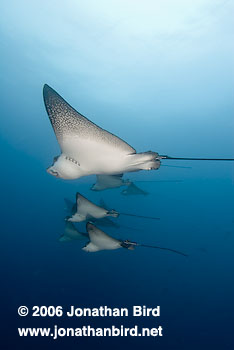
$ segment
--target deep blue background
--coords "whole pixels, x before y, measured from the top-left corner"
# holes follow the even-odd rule
[[[163,161],[163,165],[181,165],[193,168],[176,168],[163,166],[157,171],[124,175],[134,180],[183,180],[183,182],[161,182],[137,183],[139,187],[149,192],[149,196],[123,197],[118,189],[94,194],[89,189],[95,177],[68,182],[54,178],[44,171],[60,151],[42,101],[42,86],[47,82],[78,110],[99,125],[123,138],[139,151],[152,150],[175,156],[234,157],[233,138],[233,4],[229,1],[143,1],[67,1],[1,1],[1,61],[3,65],[1,76],[1,209],[2,311],[3,336],[1,340],[2,349],[64,349],[67,345],[72,349],[92,347],[99,349],[120,348],[179,349],[233,349],[234,296],[234,270],[233,247],[234,242],[233,163],[175,162]],[[102,197],[109,206],[117,210],[161,217],[159,222],[119,216],[118,223],[142,230],[112,229],[106,230],[115,237],[174,248],[189,253],[189,258],[153,249],[139,248],[134,251],[121,250],[88,254],[81,250],[82,242],[63,244],[57,238],[63,233],[65,212],[64,197],[74,200],[77,190],[97,204]],[[107,305],[111,307],[130,307],[134,305],[161,306],[161,319],[146,318],[136,319],[51,319],[19,318],[17,308],[21,305],[54,305],[88,307]],[[16,327],[49,326],[78,327],[86,323],[97,327],[123,324],[127,326],[141,325],[151,327],[161,324],[165,330],[163,338],[88,338],[79,339],[19,338]]]

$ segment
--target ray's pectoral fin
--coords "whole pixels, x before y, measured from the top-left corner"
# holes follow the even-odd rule
[[[81,222],[86,220],[87,218],[87,217],[78,213],[75,213],[74,215],[68,218],[67,217],[67,221],[72,222]]]
[[[68,242],[72,241],[72,238],[69,237],[63,234],[63,235],[60,236],[59,239],[60,242]]]
[[[95,252],[101,250],[113,250],[121,248],[121,241],[114,238],[110,236],[103,231],[98,228],[94,225],[92,223],[88,222],[86,226],[90,241],[83,249],[84,250],[88,252]]]
[[[100,249],[100,248],[91,242],[89,242],[81,249],[87,252],[96,252],[102,249]]]

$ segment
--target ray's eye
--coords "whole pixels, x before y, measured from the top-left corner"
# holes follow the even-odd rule
[[[55,156],[53,160],[54,162],[54,163],[58,160],[59,156]]]

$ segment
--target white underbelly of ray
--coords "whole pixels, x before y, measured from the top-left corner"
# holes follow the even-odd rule
[[[69,157],[74,158],[79,164],[83,171],[98,173],[111,173],[113,170],[113,173],[119,173],[120,169],[125,169],[128,163],[127,158],[128,154],[120,150],[116,147],[105,143],[97,142],[98,141],[72,136],[68,136],[70,137],[63,138],[62,147],[63,153]]]
[[[129,172],[143,169],[148,170],[152,168],[156,168],[155,161],[156,153],[148,152],[138,154],[134,153],[131,154],[118,148],[117,146],[87,138],[81,138],[74,136],[64,137],[62,143],[62,150],[65,155],[72,158],[78,162],[81,170],[84,174],[118,174],[121,172]]]

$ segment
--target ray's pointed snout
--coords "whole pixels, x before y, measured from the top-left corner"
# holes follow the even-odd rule
[[[47,168],[46,171],[48,173],[53,176],[58,177],[59,177],[59,175],[57,171],[53,170],[53,166],[51,166]]]

